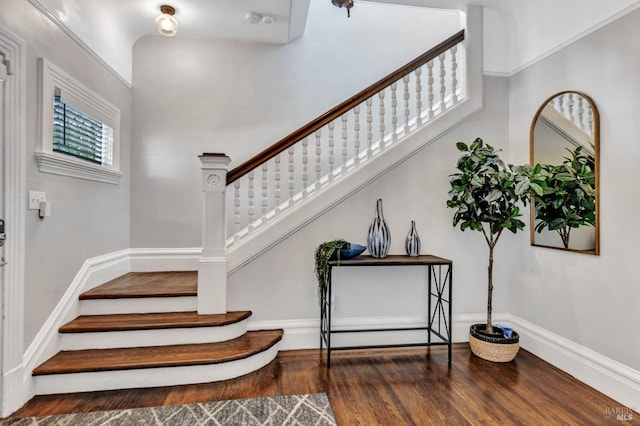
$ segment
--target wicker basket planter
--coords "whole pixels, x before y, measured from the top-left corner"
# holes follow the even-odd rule
[[[512,337],[508,338],[500,335],[489,335],[485,333],[486,324],[475,324],[470,327],[469,341],[472,352],[477,356],[483,359],[494,362],[511,362],[515,357],[519,349],[519,335],[514,331]],[[494,330],[499,328],[494,326]]]

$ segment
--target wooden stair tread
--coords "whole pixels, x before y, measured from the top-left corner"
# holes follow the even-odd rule
[[[207,327],[230,325],[241,321],[251,316],[251,311],[237,311],[224,314],[200,315],[195,312],[179,312],[157,313],[98,315],[89,315],[81,316],[62,326],[59,331],[63,333],[101,332],[112,331],[144,330],[178,328]]]
[[[144,297],[162,297],[197,296],[197,271],[172,271],[170,272],[135,272],[126,274],[85,292],[80,295],[80,300],[95,299],[135,298]]]
[[[140,348],[94,349],[72,351],[62,351],[57,354],[42,364],[33,371],[33,376],[42,375],[77,373],[149,368],[215,364],[243,359],[267,350],[280,341],[283,335],[283,330],[272,330],[250,331],[239,337],[228,341],[211,343],[144,347]]]

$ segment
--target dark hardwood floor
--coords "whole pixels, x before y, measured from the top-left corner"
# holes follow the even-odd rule
[[[615,417],[606,415],[617,408],[626,409],[620,404],[522,349],[513,363],[499,364],[484,361],[472,355],[467,344],[454,344],[452,366],[447,364],[445,347],[384,349],[333,352],[331,370],[326,369],[324,353],[316,350],[282,351],[275,360],[261,370],[239,378],[217,383],[154,388],[44,396],[36,396],[14,415],[20,417],[188,403],[292,394],[327,392],[339,425],[478,425],[482,424],[555,425],[585,425],[622,424]],[[634,412],[632,420],[623,424],[639,424],[640,416]]]

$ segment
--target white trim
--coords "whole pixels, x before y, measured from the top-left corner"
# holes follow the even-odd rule
[[[23,367],[22,363],[24,322],[25,241],[26,193],[25,179],[26,163],[26,104],[25,100],[26,84],[26,45],[20,38],[3,27],[0,27],[0,49],[10,63],[8,80],[5,84],[5,113],[8,119],[4,121],[5,151],[4,161],[5,185],[4,203],[7,240],[5,246],[5,254],[8,264],[3,268],[4,276],[4,290],[0,300],[4,305],[3,319],[0,321],[2,338],[2,369],[0,417],[7,415],[19,408],[25,401],[27,393],[19,380]]]
[[[226,341],[237,338],[245,334],[247,330],[248,318],[231,324],[195,327],[170,328],[137,330],[109,331],[70,333],[60,333],[60,350],[106,349],[111,348],[143,347],[173,345],[196,344]],[[118,301],[111,299],[112,303]],[[169,312],[173,310],[165,310]]]
[[[25,352],[23,360],[25,382],[31,376],[31,372],[40,364],[60,350],[60,338],[58,328],[78,315],[78,298],[82,292],[129,272],[130,268],[129,261],[129,250],[119,251],[92,258],[86,260],[60,300],[41,328],[32,342]]]
[[[483,73],[484,76],[493,77],[505,77],[507,78],[511,76],[512,75],[508,72],[496,71],[487,70],[484,70]]]
[[[38,149],[35,154],[38,167],[41,172],[114,184],[118,184],[120,179],[123,175],[120,171],[120,153],[121,135],[120,128],[121,114],[119,108],[75,79],[63,70],[46,59],[42,57],[38,59],[39,77],[38,122],[39,132]],[[67,155],[58,153],[53,151],[53,98],[55,93],[60,90],[78,103],[75,108],[112,127],[113,131],[113,139],[111,148],[112,156],[112,163],[99,165]]]
[[[110,169],[79,160],[74,159],[73,157],[43,152],[35,152],[36,161],[41,172],[95,181],[112,184],[118,184],[120,179],[124,175],[120,171]]]
[[[107,299],[92,299],[82,300],[79,304],[78,315],[98,315],[121,314],[144,313],[167,312],[192,312],[197,310],[197,296],[179,296],[177,297],[155,297],[133,298]]]
[[[320,319],[314,319],[254,321],[250,319],[247,330],[281,329],[285,331],[281,345],[281,350],[310,349],[319,348],[319,339]],[[347,317],[334,319],[335,329],[346,328],[356,329],[369,328],[411,327],[425,324],[425,317],[417,316],[398,316],[396,317]],[[469,327],[473,324],[486,322],[486,314],[459,314],[453,316],[453,342],[468,342]],[[508,313],[493,313],[494,322],[499,324],[510,325]]]
[[[202,252],[202,248],[199,247],[195,248],[134,248],[130,249],[130,256],[131,272],[146,272],[169,271],[197,271],[198,267],[198,262]]]
[[[509,77],[513,76],[554,54],[577,42],[583,38],[595,32],[640,7],[640,1],[639,1],[623,9],[611,16],[596,24],[566,41],[552,48],[523,64],[516,67],[508,72],[507,75]]]
[[[96,61],[125,85],[130,89],[132,89],[132,83],[113,68],[85,43],[61,21],[54,15],[41,3],[37,0],[28,0],[29,2],[56,25],[61,30],[68,36]]]
[[[247,327],[248,331],[252,331],[274,329],[284,329],[284,334],[280,344],[280,350],[313,349],[319,348],[319,331],[320,323],[319,319],[282,320],[254,321],[250,319]]]
[[[519,333],[521,347],[599,391],[630,408],[636,411],[640,408],[640,371],[634,369],[581,345],[514,315],[510,315],[510,320],[514,329]]]

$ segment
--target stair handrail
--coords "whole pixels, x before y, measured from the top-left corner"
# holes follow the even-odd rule
[[[251,171],[259,167],[263,164],[328,124],[377,93],[445,52],[465,40],[465,30],[460,31],[391,73],[361,91],[293,132],[267,148],[250,159],[242,163],[227,173],[225,184],[229,185]]]

